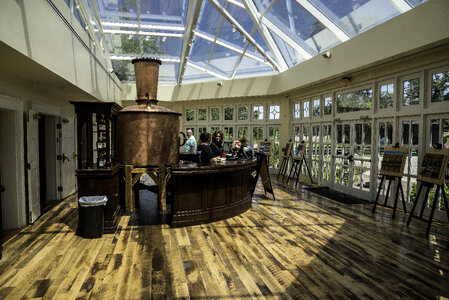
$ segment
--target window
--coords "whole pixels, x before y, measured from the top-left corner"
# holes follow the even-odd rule
[[[299,119],[300,117],[300,103],[295,103],[294,106],[294,119]]]
[[[205,127],[198,127],[198,139],[199,137],[200,136],[202,132],[207,132],[207,128]]]
[[[313,116],[320,116],[320,99],[316,99],[314,100],[313,101]]]
[[[270,105],[270,109],[269,118],[271,120],[278,120],[280,117],[280,106],[278,105]]]
[[[309,116],[309,102],[307,101],[308,102],[304,102],[303,105],[303,118],[308,118]]]
[[[220,119],[220,108],[216,107],[212,107],[214,108],[211,108],[211,121],[219,121]]]
[[[238,127],[238,137],[239,139],[243,137],[249,138],[248,137],[248,127],[246,126],[242,126],[244,127]]]
[[[438,73],[432,75],[432,87],[431,102],[438,102],[449,101],[449,71]]]
[[[206,108],[199,108],[198,111],[198,121],[207,121],[207,112]]]
[[[195,118],[194,117],[195,113],[193,109],[186,109],[186,120],[187,122],[192,121],[194,121]]]
[[[248,107],[246,106],[242,106],[238,108],[238,120],[248,120]]]
[[[214,126],[210,128],[210,132],[211,136],[215,131],[219,131],[222,129],[220,127]]]
[[[332,112],[332,97],[328,96],[330,97],[325,97],[324,100],[323,114],[326,115],[330,115]]]
[[[420,104],[419,103],[419,78],[417,78],[413,79],[407,80],[403,82],[403,106],[407,106]]]
[[[232,141],[234,138],[233,127],[229,127],[225,126],[224,128],[223,126],[224,140],[227,141]]]
[[[253,120],[263,120],[264,116],[264,107],[262,105],[258,105],[253,107]]]
[[[340,113],[353,112],[370,110],[372,106],[372,89],[362,89],[364,90],[355,91],[343,94],[337,95],[337,112]]]
[[[233,120],[234,112],[234,108],[232,107],[226,107],[224,110],[224,120],[227,121],[231,121]]]
[[[391,83],[390,84],[382,85],[380,87],[380,100],[379,107],[380,109],[389,108],[393,107],[394,95],[394,85],[395,84]]]

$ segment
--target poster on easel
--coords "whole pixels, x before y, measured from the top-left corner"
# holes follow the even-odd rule
[[[284,158],[289,158],[293,145],[293,143],[291,142],[287,142],[287,143],[284,149],[282,150],[284,150],[282,156]]]
[[[380,171],[379,170],[380,175],[392,176],[397,177],[402,177],[403,175],[405,165],[408,154],[408,147],[385,147],[385,149]]]
[[[296,146],[293,158],[295,158],[293,159],[299,161],[303,160],[305,149],[305,143],[298,143]]]
[[[421,181],[441,185],[444,183],[444,178],[449,158],[449,149],[440,149],[428,148],[423,158],[418,174],[418,180]]]
[[[265,154],[269,156],[271,156],[272,152],[272,141],[260,141],[259,148],[259,152]]]

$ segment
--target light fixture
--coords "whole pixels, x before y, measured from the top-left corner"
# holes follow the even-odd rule
[[[237,27],[233,26],[232,31],[234,34],[236,32],[236,28]]]
[[[147,41],[149,41],[149,36],[148,36],[144,39]]]
[[[331,52],[330,51],[326,51],[325,54],[324,52],[322,56],[327,59],[331,57]]]
[[[217,86],[222,86],[223,83],[220,81],[221,82],[217,82]]]
[[[130,36],[129,34],[128,39],[131,40],[133,36],[131,34]]]
[[[343,88],[344,87],[348,87],[350,84],[350,77],[345,76],[345,78],[344,76],[341,80]]]
[[[78,3],[76,6],[76,9],[80,9],[80,7]]]
[[[166,42],[167,38],[167,37],[164,36],[162,39],[162,42]]]
[[[243,39],[243,43],[246,43],[247,41],[245,36]]]

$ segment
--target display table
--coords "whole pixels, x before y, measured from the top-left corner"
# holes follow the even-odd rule
[[[257,160],[250,161],[226,161],[224,165],[211,164],[203,165],[194,163],[190,164],[181,164],[173,166],[171,180],[168,189],[169,190],[168,201],[172,203],[172,227],[178,227],[206,223],[221,220],[239,215],[247,210],[251,207],[251,187],[255,185],[256,181]]]

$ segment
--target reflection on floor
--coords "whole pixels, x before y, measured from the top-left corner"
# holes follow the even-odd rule
[[[426,223],[415,219],[409,228],[405,227],[406,216],[399,212],[395,221],[391,220],[391,209],[378,207],[375,214],[371,214],[371,204],[343,204],[309,192],[302,186],[295,187],[278,184],[273,176],[276,200],[269,195],[265,196],[259,182],[253,201],[253,208],[238,217],[215,223],[175,229],[159,225],[137,225],[129,220],[130,216],[123,216],[116,234],[106,234],[100,239],[87,240],[75,235],[77,223],[77,204],[74,196],[55,207],[34,224],[3,240],[3,258],[0,262],[0,299],[47,298],[137,299],[154,297],[171,299],[182,298],[213,299],[246,298],[280,298],[285,299],[322,298],[424,298],[449,297],[449,252],[447,248],[449,241],[449,227],[445,224],[434,222],[429,240],[425,236]]]

